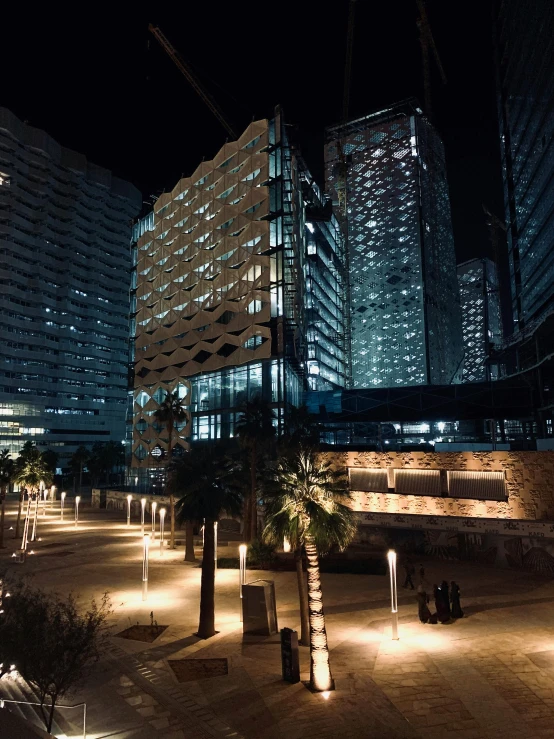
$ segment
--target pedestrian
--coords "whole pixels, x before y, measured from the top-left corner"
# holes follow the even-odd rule
[[[460,589],[456,582],[452,580],[451,585],[450,593],[451,609],[452,618],[456,619],[463,618],[464,614],[460,604]]]
[[[419,567],[419,579],[421,584],[423,584],[425,579],[425,569],[424,567],[420,562]]]
[[[423,584],[420,584],[417,589],[418,615],[421,623],[428,623],[431,618],[431,614],[428,607],[429,597],[426,592]]]
[[[448,585],[447,581],[442,581],[441,585],[439,586],[434,585],[434,594],[438,620],[442,623],[446,623],[451,619]]]
[[[415,573],[415,568],[412,562],[408,559],[404,565],[405,575],[406,573],[405,581],[403,587],[407,588],[409,585],[412,590],[415,588],[412,577]]]

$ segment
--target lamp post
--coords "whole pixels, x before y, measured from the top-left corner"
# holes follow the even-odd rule
[[[144,532],[145,514],[146,498],[143,497],[141,500],[141,528],[143,534]]]
[[[157,502],[153,501],[151,505],[152,517],[152,538],[154,541],[155,537],[155,529],[156,517],[155,519],[156,514]]]
[[[35,508],[31,541],[35,541],[36,539],[37,520],[38,516],[39,504],[41,496],[41,492],[40,491],[36,493],[35,500]]]
[[[291,546],[290,542],[287,537],[284,537],[283,546],[283,550],[285,553],[289,553],[291,550]]]
[[[166,510],[165,508],[161,508],[159,512],[160,520],[160,556],[164,555],[163,554],[164,540],[164,522],[165,518]]]
[[[214,522],[214,556],[215,570],[217,570],[218,548],[218,521]]]
[[[247,545],[242,543],[239,547],[239,587],[241,603],[241,607],[240,620],[243,620],[242,606],[243,590],[243,586],[245,583],[246,557],[247,551]]]
[[[150,537],[147,533],[143,537],[143,562],[142,585],[142,599],[144,602],[147,598],[148,588],[148,563],[149,549]]]
[[[127,498],[127,526],[130,526],[131,511],[131,507],[132,495],[128,495]]]
[[[48,488],[44,487],[43,491],[43,517],[46,517],[46,505],[48,493]]]
[[[75,501],[75,527],[77,527],[79,519],[79,510],[80,496],[76,496]]]
[[[395,550],[389,550],[387,555],[389,566],[390,583],[391,593],[392,632],[392,640],[399,640],[398,631],[398,616],[397,593],[396,570],[397,556]]]
[[[56,490],[56,486],[52,485],[50,491],[50,509],[52,510],[55,497]]]
[[[66,492],[62,492],[61,495],[61,521],[63,521],[64,513],[64,506],[66,494]]]
[[[24,524],[24,528],[21,549],[24,553],[26,551],[27,547],[29,527],[30,520],[31,502],[32,498],[30,493],[28,491],[27,495],[28,495],[27,507]]]

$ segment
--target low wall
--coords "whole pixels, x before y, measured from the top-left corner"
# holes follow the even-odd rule
[[[508,498],[502,501],[465,499],[435,496],[353,491],[355,511],[367,513],[384,513],[500,519],[537,520],[554,520],[554,453],[549,451],[541,452],[529,451],[523,452],[495,451],[491,452],[448,452],[444,453],[410,452],[327,452],[326,456],[337,466],[356,468],[424,469],[482,471],[504,471]]]

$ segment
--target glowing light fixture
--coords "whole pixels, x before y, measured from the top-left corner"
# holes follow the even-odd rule
[[[60,508],[61,514],[61,519],[59,520],[63,521],[64,513],[64,505],[66,496],[66,492],[62,492],[61,495],[60,506],[62,507]]]
[[[159,512],[160,520],[160,556],[164,555],[163,554],[164,540],[164,524],[166,512],[166,508],[161,508]]]
[[[127,498],[127,526],[130,526],[131,511],[131,507],[132,495],[128,495]]]
[[[287,553],[291,551],[291,546],[290,542],[287,537],[284,537],[283,548],[284,552]]]
[[[246,559],[247,551],[247,545],[242,543],[239,547],[239,589],[241,601],[241,613],[240,617],[241,621],[243,620],[242,607],[243,590],[243,586],[245,583]]]
[[[143,562],[142,585],[142,599],[144,602],[147,598],[148,590],[148,563],[149,549],[150,537],[147,533],[143,537]]]
[[[399,640],[398,631],[398,616],[397,593],[396,571],[397,559],[397,553],[393,550],[389,550],[387,555],[389,566],[390,583],[391,593],[392,632],[392,640]]]
[[[80,496],[76,496],[75,501],[75,527],[77,527],[79,519],[79,510]]]
[[[156,517],[155,519],[156,514],[157,502],[153,501],[151,505],[152,519],[152,538],[155,539],[156,525],[155,527],[156,521]]]
[[[145,514],[146,498],[141,498],[141,525],[142,533],[144,533]]]

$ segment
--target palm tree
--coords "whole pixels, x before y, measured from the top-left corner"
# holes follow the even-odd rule
[[[167,457],[167,466],[171,464],[173,449],[173,436],[177,425],[187,420],[188,416],[183,399],[179,397],[178,391],[167,392],[164,400],[154,414],[155,419],[166,427],[168,436]],[[187,520],[186,524],[185,561],[195,561],[193,538],[193,520]],[[174,495],[170,492],[170,515],[171,519],[170,540],[170,548],[175,550],[175,504]]]
[[[7,489],[12,479],[14,472],[14,461],[10,458],[10,453],[8,449],[4,449],[0,454],[0,499],[1,503],[0,516],[0,548],[4,548],[4,530],[5,508],[5,498],[7,493]]]
[[[219,446],[208,448],[196,448],[174,461],[169,470],[168,487],[172,495],[180,496],[176,506],[178,522],[204,521],[204,544],[202,562],[199,627],[197,634],[203,640],[215,635],[215,548],[214,525],[223,515],[239,516],[242,508],[242,496],[234,484],[232,463]]]
[[[310,632],[311,688],[316,691],[328,691],[334,688],[329,662],[329,655],[323,608],[318,556],[333,547],[344,549],[352,540],[356,531],[355,515],[346,504],[350,496],[347,477],[344,470],[337,471],[310,446],[301,446],[292,454],[279,459],[270,477],[267,493],[264,497],[267,515],[264,536],[270,541],[282,543],[285,534],[297,548],[302,547],[307,555],[308,587],[308,608]],[[303,576],[297,567],[300,599],[302,603]]]
[[[13,480],[20,486],[20,512],[24,488],[28,489],[33,497],[39,495],[41,482],[47,486],[51,484],[53,480],[53,474],[47,459],[34,447],[18,465],[20,458],[17,459],[15,472]],[[18,513],[17,532],[21,513]]]
[[[70,465],[72,469],[74,482],[73,488],[75,493],[75,478],[78,472],[79,476],[79,495],[82,490],[82,483],[83,469],[91,457],[89,450],[81,444],[72,455],[70,461]]]
[[[24,444],[18,457],[15,462],[14,475],[14,480],[16,474],[25,466],[26,462],[35,458],[37,454],[40,456],[40,454],[32,441],[28,440]],[[14,536],[16,540],[19,536],[19,532],[24,495],[25,490],[24,486],[19,486],[19,494],[18,511]]]
[[[246,543],[258,537],[257,515],[258,491],[258,476],[261,459],[268,450],[275,435],[275,429],[273,422],[276,417],[273,411],[259,395],[253,400],[246,403],[240,417],[235,425],[235,433],[242,444],[249,452],[250,492],[249,498],[245,501],[244,512],[244,536]]]

